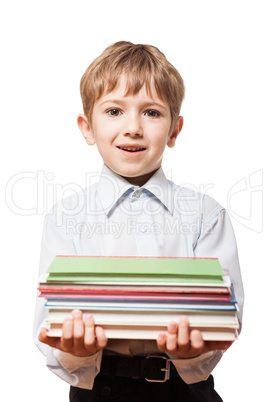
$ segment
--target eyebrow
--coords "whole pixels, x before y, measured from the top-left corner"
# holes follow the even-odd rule
[[[143,102],[141,101],[143,107],[156,107],[164,109],[165,109],[168,107],[164,104],[153,101],[147,101]],[[111,103],[120,105],[124,105],[128,102],[127,101],[119,99],[109,99],[99,103],[102,105],[104,105],[107,103]]]

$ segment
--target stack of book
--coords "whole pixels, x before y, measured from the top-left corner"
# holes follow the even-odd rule
[[[48,270],[46,276],[40,279],[39,286],[39,296],[46,298],[45,305],[48,311],[47,324],[51,327],[47,335],[54,336],[61,336],[64,318],[70,317],[73,309],[79,309],[85,314],[89,313],[93,315],[96,324],[103,327],[108,338],[127,339],[156,339],[159,333],[167,331],[167,325],[172,321],[178,321],[182,315],[187,315],[191,328],[199,329],[202,333],[204,340],[236,340],[239,326],[237,316],[237,306],[233,289],[229,276],[222,269],[217,258],[141,257],[100,257],[78,256],[56,256]]]

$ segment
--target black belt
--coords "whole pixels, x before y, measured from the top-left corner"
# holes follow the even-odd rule
[[[126,377],[136,379],[144,379],[150,382],[165,382],[171,377],[179,376],[175,368],[168,358],[167,356],[149,356],[143,357],[139,356],[129,357],[103,355],[102,360],[100,375],[108,376],[113,377]]]

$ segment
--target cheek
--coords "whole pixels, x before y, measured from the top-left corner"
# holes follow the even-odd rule
[[[152,136],[152,142],[156,148],[159,148],[159,151],[164,149],[167,143],[168,139],[168,131],[164,128],[163,130],[159,129],[154,132]]]
[[[161,123],[154,122],[156,123],[149,126],[151,127],[149,128],[148,129],[151,134],[152,135],[160,141],[162,140],[160,139],[164,140],[167,138],[170,131],[170,124],[167,122],[164,121]]]

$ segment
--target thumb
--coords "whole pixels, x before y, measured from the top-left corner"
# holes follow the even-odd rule
[[[59,343],[60,339],[59,337],[51,337],[47,335],[48,329],[46,328],[42,328],[38,337],[39,341],[48,345],[52,347],[57,347],[58,343]]]

